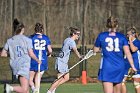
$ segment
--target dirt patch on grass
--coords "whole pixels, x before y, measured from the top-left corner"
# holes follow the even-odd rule
[[[87,83],[96,83],[100,82],[97,78],[87,77],[86,81],[87,79]],[[71,78],[69,81],[69,82],[74,83],[81,83],[82,81],[82,77],[78,78]]]

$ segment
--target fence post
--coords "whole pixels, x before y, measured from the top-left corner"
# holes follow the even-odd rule
[[[85,84],[83,85],[87,84],[87,74],[86,69],[87,63],[86,65],[87,61],[88,60],[84,60],[80,65],[80,76],[83,76],[81,77],[82,79],[82,84]],[[86,48],[86,46],[82,46],[81,49],[81,53],[82,55],[86,55],[87,46]]]

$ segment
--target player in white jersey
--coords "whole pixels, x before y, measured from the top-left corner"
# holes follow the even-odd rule
[[[57,57],[55,65],[55,67],[58,72],[58,77],[65,73],[66,73],[68,74],[66,74],[58,80],[52,84],[50,88],[47,93],[55,93],[56,88],[60,85],[64,83],[69,80],[69,73],[66,72],[68,72],[68,62],[71,50],[73,50],[76,54],[78,57],[79,58],[81,58],[81,56],[78,51],[76,45],[75,40],[78,40],[80,35],[80,31],[76,28],[74,28],[70,27],[71,32],[70,33],[70,37],[66,38],[63,43],[61,51],[65,54],[64,55],[63,57]]]
[[[10,54],[10,65],[12,69],[13,73],[17,78],[18,80],[19,78],[20,84],[19,86],[11,86],[8,84],[7,83],[5,89],[6,93],[11,93],[13,91],[17,93],[29,93],[29,78],[30,62],[30,57],[37,61],[40,65],[41,62],[35,55],[33,52],[32,48],[32,43],[31,39],[30,39],[27,37],[23,35],[24,31],[24,27],[23,23],[19,22],[16,18],[13,23],[15,35],[7,40],[7,41],[2,51],[1,56],[6,57],[7,57],[8,53]]]

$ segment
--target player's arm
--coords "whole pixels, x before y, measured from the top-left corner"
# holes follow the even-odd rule
[[[48,50],[48,55],[47,56],[51,57],[52,52],[52,48],[51,45],[49,45],[47,46]]]
[[[129,49],[129,46],[125,46],[123,47],[124,51],[124,52],[131,66],[134,71],[137,71],[134,65],[133,59]]]
[[[3,57],[7,57],[8,55],[7,51],[4,49],[2,49],[2,51],[0,55]]]
[[[41,64],[41,61],[37,58],[32,49],[29,49],[28,52],[30,57],[36,61],[40,64]]]
[[[131,51],[134,52],[135,52],[139,49],[132,43],[134,42],[129,42]]]
[[[93,49],[94,53],[100,52],[100,47],[98,47],[94,46]]]
[[[132,38],[134,37],[130,36],[129,35],[129,40],[130,48],[132,52],[136,52],[138,49],[133,43],[133,39]]]
[[[79,52],[78,53],[77,47],[73,47],[73,50],[78,57],[78,58],[82,58],[82,57]]]

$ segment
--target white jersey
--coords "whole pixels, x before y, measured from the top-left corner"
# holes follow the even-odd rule
[[[28,50],[34,47],[32,47],[32,43],[31,39],[30,39],[27,37],[23,35],[16,35],[12,37],[13,38],[8,39],[4,47],[5,50],[8,51],[9,51],[10,57],[10,65],[12,68],[14,75],[19,75],[24,76],[28,78],[29,78],[29,71],[28,71],[30,67],[30,58],[28,54]]]
[[[72,38],[68,37],[70,38],[66,38],[63,43],[61,51],[65,54],[64,55],[61,59],[61,57],[59,57],[56,59],[56,63],[55,67],[59,72],[64,73],[68,71],[68,62],[71,50],[75,47],[76,47],[76,43],[75,42]]]

